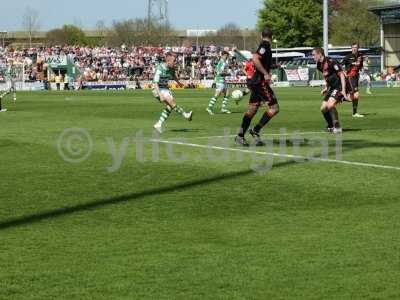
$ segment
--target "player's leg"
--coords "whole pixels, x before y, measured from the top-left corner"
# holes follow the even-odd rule
[[[6,112],[7,110],[2,108],[2,97],[0,94],[0,114],[2,112]]]
[[[222,105],[221,112],[227,114],[231,114],[231,112],[227,108],[229,100],[229,90],[227,84],[225,83],[223,92],[222,92],[224,97],[223,100]]]
[[[168,90],[166,90],[162,92],[161,97],[161,101],[165,103],[167,105],[176,113],[180,115],[186,119],[190,121],[192,120],[193,111],[187,112],[182,108],[182,107],[177,104],[174,97],[170,91]]]
[[[342,131],[342,129],[339,120],[339,115],[337,110],[336,107],[338,103],[338,99],[334,98],[335,97],[330,97],[328,101],[326,102],[326,106],[327,110],[330,114],[333,126],[333,133],[341,133]]]
[[[354,93],[352,97],[353,114],[354,119],[355,118],[361,118],[365,116],[358,113],[359,96],[359,92],[358,91]]]
[[[13,101],[16,102],[17,98],[16,89],[15,82],[13,82],[12,85],[11,92],[12,90],[13,97]]]
[[[186,119],[190,121],[192,120],[193,112],[185,112],[183,108],[178,105],[177,104],[171,92],[172,91],[170,91],[166,89],[162,89],[159,96],[161,102],[165,105],[165,109],[163,109],[158,122],[154,125],[154,129],[155,129],[160,133],[162,133],[162,128],[165,123],[168,119],[173,111],[184,117]]]
[[[235,139],[236,144],[243,146],[247,146],[248,147],[249,145],[245,138],[245,135],[251,124],[252,119],[256,115],[262,100],[261,87],[260,85],[250,85],[248,86],[251,92],[248,108],[247,112],[244,114],[239,132]]]
[[[207,109],[206,107],[206,111],[211,115],[214,115],[214,112],[213,112],[215,104],[216,104],[217,100],[220,96],[223,91],[223,87],[220,83],[216,83],[216,90],[214,95],[215,96],[210,99]]]
[[[0,113],[3,112],[7,112],[7,109],[2,107],[2,97],[0,97]]]
[[[267,110],[263,115],[256,126],[250,131],[250,133],[253,137],[257,146],[263,146],[264,144],[261,139],[260,135],[260,131],[279,113],[279,105],[276,97],[273,91],[269,85],[265,85],[262,90],[264,102],[268,105],[268,109]]]
[[[371,89],[371,78],[369,74],[366,74],[365,77],[365,81],[367,82],[367,86],[366,93],[370,95],[372,94]]]
[[[250,133],[254,139],[256,146],[264,146],[265,144],[262,140],[260,134],[261,130],[279,113],[279,104],[275,104],[270,106],[269,108],[263,115],[257,124],[254,128],[250,130]]]
[[[0,93],[0,96],[3,100],[9,93],[10,95],[10,90],[8,90],[4,91],[1,95]]]
[[[0,95],[0,112],[5,112],[8,110],[4,108],[2,106],[2,101],[5,97],[6,96],[9,94],[9,91],[6,91],[1,94]]]
[[[168,105],[166,105],[166,106],[161,113],[160,117],[158,121],[154,126],[154,129],[160,133],[162,133],[162,129],[164,124],[167,120],[172,112],[172,108]]]
[[[250,101],[247,112],[244,114],[241,125],[239,131],[239,132],[235,139],[236,144],[244,146],[249,146],[249,145],[245,138],[245,135],[251,124],[251,122],[254,117],[257,113],[260,103],[255,101]]]
[[[358,106],[360,94],[359,93],[359,77],[357,76],[355,76],[350,78],[352,89],[352,98],[351,96],[353,112],[353,117],[357,118],[361,118],[364,117],[364,116],[358,113]]]
[[[327,105],[327,101],[323,101],[321,105],[321,112],[323,116],[327,123],[327,127],[326,127],[328,132],[333,132],[333,129],[334,127],[330,112],[329,111]]]

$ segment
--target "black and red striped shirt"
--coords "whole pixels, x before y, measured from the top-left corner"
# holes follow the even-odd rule
[[[343,71],[343,70],[339,63],[329,57],[325,57],[323,61],[324,62],[318,62],[317,65],[317,69],[322,72],[322,73],[327,84],[328,88],[339,88],[341,85],[340,75]]]
[[[272,68],[272,53],[271,44],[267,41],[263,40],[260,44],[255,54],[256,55],[258,56],[260,61],[262,65],[266,70],[268,72],[270,72]],[[257,84],[264,80],[264,75],[256,68],[253,76],[250,80],[252,84]]]
[[[360,53],[354,54],[352,53],[348,55],[343,59],[343,63],[345,66],[347,71],[347,75],[350,77],[360,76],[359,75],[360,70],[363,68],[364,56]]]

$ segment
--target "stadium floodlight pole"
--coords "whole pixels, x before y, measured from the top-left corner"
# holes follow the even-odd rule
[[[165,8],[164,6],[165,12],[164,10],[165,18],[166,29],[168,29],[170,24],[169,23],[169,0],[165,0],[165,6],[164,4]]]
[[[245,30],[243,32],[243,50],[246,50],[247,46],[247,38],[249,30],[249,28],[245,28]]]
[[[198,51],[199,47],[199,27],[197,27],[196,38],[196,53],[198,53],[199,49]]]
[[[275,44],[275,51],[276,53],[275,52],[276,58],[276,65],[278,65],[278,41],[279,40],[275,39],[273,41]]]
[[[7,34],[7,31],[0,31],[0,34],[2,38],[2,48],[5,48],[5,38]]]
[[[381,53],[381,70],[382,74],[385,68],[385,55],[384,51],[385,46],[384,31],[384,21],[382,16],[380,16],[380,35]]]
[[[147,30],[149,34],[150,31],[151,22],[152,6],[152,0],[148,0],[148,5],[147,20]]]
[[[323,38],[324,48],[323,46],[326,55],[329,55],[329,28],[328,9],[328,0],[323,0]]]

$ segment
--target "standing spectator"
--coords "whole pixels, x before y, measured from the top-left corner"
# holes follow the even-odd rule
[[[67,73],[66,73],[64,77],[64,90],[68,90],[70,89],[69,86],[69,77]]]
[[[61,80],[61,76],[59,72],[55,77],[55,81],[57,90],[59,91],[60,89]]]

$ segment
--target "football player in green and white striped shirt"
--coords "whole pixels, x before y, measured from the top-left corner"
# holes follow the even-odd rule
[[[8,110],[3,108],[2,107],[2,102],[3,98],[9,94],[13,93],[13,101],[16,102],[16,84],[15,86],[16,71],[14,65],[14,61],[10,58],[9,63],[5,73],[5,78],[8,84],[8,89],[0,94],[0,112],[5,112]]]
[[[189,121],[192,121],[193,111],[185,112],[183,108],[178,105],[177,104],[171,91],[169,88],[169,81],[176,81],[180,85],[178,78],[176,76],[175,63],[176,57],[174,53],[167,53],[166,55],[165,62],[161,63],[157,65],[153,81],[153,93],[156,99],[165,105],[165,108],[162,112],[159,121],[154,125],[154,129],[161,134],[163,130],[163,125],[167,120],[172,112],[173,111],[177,113]]]
[[[220,59],[216,67],[215,72],[215,77],[216,91],[214,97],[210,101],[208,106],[206,110],[210,115],[214,115],[214,107],[216,103],[218,98],[223,94],[223,99],[221,112],[228,114],[232,113],[227,109],[229,98],[229,92],[227,84],[225,79],[228,75],[228,64],[229,52],[223,51]]]

